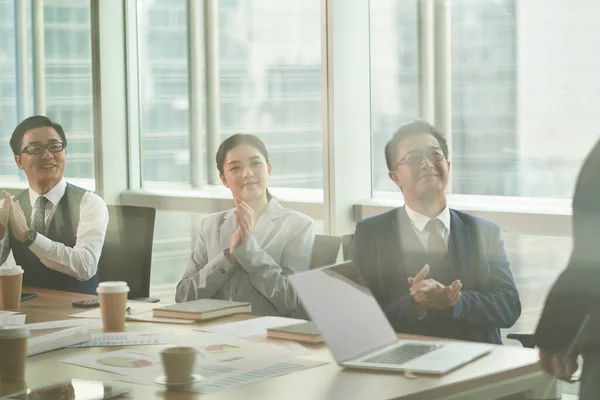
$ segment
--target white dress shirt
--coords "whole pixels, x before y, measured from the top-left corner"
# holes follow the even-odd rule
[[[76,242],[74,247],[68,247],[62,243],[53,241],[38,232],[35,240],[29,248],[40,260],[46,267],[76,278],[81,281],[86,281],[96,274],[109,219],[108,209],[103,199],[92,192],[86,192],[81,199],[79,222],[76,233]],[[45,223],[47,228],[55,213],[59,202],[65,193],[67,186],[66,180],[64,178],[44,196],[50,201],[46,204],[45,215]],[[0,266],[6,262],[13,263],[14,259],[4,250],[10,248],[8,231],[0,242]],[[29,195],[32,208],[32,219],[36,212],[36,199],[41,196],[29,187]]]
[[[446,206],[439,215],[434,218],[430,218],[413,210],[407,205],[405,205],[406,212],[411,222],[411,226],[419,240],[423,245],[426,250],[427,248],[427,244],[430,233],[429,231],[425,229],[428,222],[433,219],[437,219],[443,223],[439,228],[439,232],[444,240],[447,249],[448,248],[450,229],[450,224],[451,220],[449,208]]]

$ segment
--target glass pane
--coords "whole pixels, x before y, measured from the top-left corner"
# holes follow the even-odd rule
[[[46,0],[44,4],[44,39],[45,99],[46,115],[63,126],[68,140],[68,159],[65,170],[65,177],[85,179],[93,188],[94,168],[91,39],[90,5],[88,0]],[[27,65],[17,66],[17,38],[16,33],[19,29],[14,0],[0,0],[0,175],[16,178],[21,181],[26,181],[25,175],[15,166],[12,152],[8,145],[11,134],[20,120],[34,114],[33,79],[32,8],[30,2],[25,5],[27,25],[26,30],[28,36],[23,39],[28,50]],[[23,93],[17,82],[22,73],[27,77],[28,93]],[[19,110],[18,104],[25,97],[25,109]]]
[[[68,154],[65,172],[66,178],[75,178],[94,179],[93,111],[90,2],[86,0],[45,0],[44,5],[44,24],[46,113],[49,118],[61,124],[65,131],[68,142]]]
[[[567,198],[572,196],[575,180],[584,156],[598,137],[600,94],[600,79],[596,76],[600,65],[600,38],[596,16],[600,13],[600,3],[594,0],[578,0],[573,3],[560,0],[452,0],[452,43],[453,193]]]
[[[15,165],[13,155],[9,145],[10,137],[15,127],[18,123],[17,116],[17,84],[15,22],[15,4],[14,0],[0,0],[0,177],[4,182],[9,177],[18,179],[17,171],[19,171]]]
[[[378,0],[370,2],[371,30],[370,38],[371,50],[371,99],[372,121],[372,156],[373,164],[372,169],[373,191],[399,191],[389,178],[384,156],[384,147],[396,129],[404,123],[419,117],[419,61],[417,1]]]
[[[533,332],[537,326],[548,292],[556,279],[566,266],[569,258],[572,246],[571,238],[565,237],[528,235],[511,232],[504,232],[503,236],[505,247],[522,305],[522,314],[514,326],[508,329],[502,330],[503,342],[509,345],[521,345],[516,341],[506,339],[506,335],[511,332]]]
[[[155,1],[147,0],[138,0],[137,4],[138,26],[138,57],[140,104],[140,133],[143,182],[190,183],[190,177],[188,117],[189,113],[188,88],[187,11],[186,0]]]
[[[237,132],[256,134],[265,142],[273,168],[273,175],[270,182],[271,186],[321,189],[323,182],[322,160],[321,31],[320,0],[219,0],[219,17],[221,140]]]

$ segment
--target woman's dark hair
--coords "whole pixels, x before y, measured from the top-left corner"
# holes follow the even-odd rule
[[[242,145],[248,145],[258,150],[263,156],[268,165],[269,161],[268,151],[262,140],[255,135],[238,133],[231,136],[221,143],[216,154],[216,160],[217,168],[220,174],[224,176],[224,164],[227,153],[232,149]],[[267,188],[266,193],[268,202],[273,197]]]

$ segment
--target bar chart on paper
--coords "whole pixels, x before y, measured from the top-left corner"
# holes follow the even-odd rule
[[[323,363],[304,360],[298,360],[298,362],[278,362],[270,364],[254,369],[247,370],[225,375],[202,385],[200,391],[204,393],[214,392],[234,387],[259,380],[267,379],[298,371],[318,365]]]

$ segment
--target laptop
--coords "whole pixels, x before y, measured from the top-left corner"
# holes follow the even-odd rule
[[[444,374],[487,354],[493,349],[491,345],[467,342],[403,340],[398,339],[395,332],[371,292],[367,287],[357,267],[352,261],[299,273],[288,277],[303,306],[317,327],[338,364],[344,367],[396,371],[407,371],[431,374]]]

